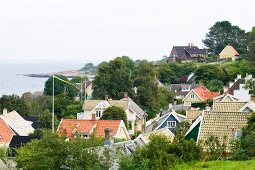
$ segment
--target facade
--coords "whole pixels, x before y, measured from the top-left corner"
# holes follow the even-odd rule
[[[176,94],[176,98],[178,99],[182,99],[193,89],[200,86],[199,84],[171,84],[169,88],[170,91]]]
[[[96,119],[100,119],[100,118],[103,114],[104,110],[111,106],[115,106],[123,108],[125,110],[129,124],[131,125],[131,129],[129,131],[130,134],[134,134],[135,131],[142,131],[143,129],[144,120],[145,116],[145,112],[130,98],[126,97],[120,100],[111,100],[107,98],[104,100],[85,100],[83,106],[83,108],[84,112],[80,113],[77,114],[77,119],[82,120],[91,120],[92,118],[92,114],[95,113],[96,115]]]
[[[221,52],[219,55],[220,59],[227,59],[232,58],[230,59],[235,60],[239,57],[239,53],[235,50],[233,46],[229,45],[227,45]]]
[[[178,127],[180,123],[181,122],[186,120],[186,116],[179,114],[173,111],[169,113],[167,113],[163,115],[146,127],[146,133],[147,133],[159,130],[167,127],[173,134],[175,134],[175,130],[177,126]]]
[[[241,101],[247,102],[251,100],[251,94],[249,93],[249,89],[246,89],[245,86],[246,82],[250,80],[254,80],[254,78],[250,75],[246,74],[246,75],[243,79],[242,76],[239,74],[238,73],[236,80],[235,78],[234,82],[229,82],[229,86],[225,89],[225,93],[227,93],[233,95],[233,97],[239,99]]]
[[[7,113],[7,111],[5,108],[3,111],[3,115],[0,115],[0,118],[14,131],[16,135],[21,136],[30,136],[28,135],[34,132],[34,128],[32,126],[33,122],[29,121],[26,120],[21,117],[15,110],[11,112]]]
[[[67,119],[62,119],[58,128],[57,131],[60,136],[64,136],[64,135],[69,139],[74,139],[79,137],[84,138],[88,138],[92,136],[104,138],[105,136],[105,129],[109,128],[112,129],[112,136],[117,139],[130,140],[130,137],[123,120],[95,120],[97,119],[91,120],[87,120]]]
[[[217,92],[210,92],[205,86],[201,85],[200,87],[197,87],[192,90],[184,97],[183,102],[185,107],[191,107],[192,102],[193,103],[197,103],[204,102],[211,100],[217,96],[218,96],[221,94]]]
[[[200,49],[192,43],[187,46],[173,46],[172,50],[168,59],[168,62],[180,62],[184,61],[184,62],[197,60],[199,58],[197,57],[205,58],[209,55],[207,55],[207,50],[205,49]]]
[[[7,124],[0,118],[0,147],[3,146],[9,146],[10,143],[12,138],[15,134]]]

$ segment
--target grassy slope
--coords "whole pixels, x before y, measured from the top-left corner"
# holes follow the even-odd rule
[[[248,161],[218,161],[200,162],[195,162],[187,164],[184,164],[176,167],[175,169],[178,170],[255,170],[255,160],[250,160]]]

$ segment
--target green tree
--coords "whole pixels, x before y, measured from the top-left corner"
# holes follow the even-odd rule
[[[62,94],[60,93],[65,93],[72,99],[78,95],[78,91],[75,87],[56,78],[54,78],[54,94],[57,95]],[[45,82],[44,93],[46,95],[52,96],[53,91],[52,86],[53,88],[53,77],[51,77]],[[56,76],[65,81],[70,81],[64,76],[60,75],[56,75]]]
[[[103,146],[103,140],[95,138],[85,139],[87,140],[81,139],[77,139],[74,143],[74,141],[65,142],[65,138],[60,137],[54,133],[49,132],[44,134],[42,138],[38,140],[34,140],[18,149],[17,150],[17,155],[15,159],[17,163],[17,168],[28,169],[36,169],[40,170],[49,169],[98,169],[102,168],[100,158],[98,153],[93,147],[99,146]]]
[[[73,83],[80,83],[86,80],[87,82],[88,80],[89,79],[85,76],[86,77],[82,77],[76,76],[77,77],[73,77],[70,81]]]
[[[130,73],[132,73],[131,67],[132,69],[133,67],[133,61],[130,59],[126,57],[118,57],[113,60],[112,59],[109,63],[105,62],[101,63],[98,68],[96,76],[92,84],[93,84],[93,97],[96,98],[101,99],[106,95],[107,95],[111,98],[115,99],[119,99],[123,98],[124,93],[127,92],[131,97],[133,93],[132,86],[132,81]]]
[[[0,110],[3,110],[5,107],[8,111],[12,111],[15,110],[22,116],[28,115],[27,111],[27,107],[24,100],[20,98],[20,97],[16,95],[12,95],[8,96],[9,95],[3,95],[0,99]]]
[[[209,30],[209,31],[206,35],[205,40],[204,38],[203,42],[206,47],[208,47],[209,52],[216,54],[218,54],[224,49],[226,45],[231,44],[234,48],[238,49],[237,50],[240,54],[244,54],[247,52],[247,48],[246,39],[247,39],[246,35],[245,30],[243,30],[237,26],[233,25],[228,21],[219,21],[221,22],[216,22]]]
[[[207,88],[211,91],[218,92],[222,92],[223,90],[223,85],[222,81],[218,80],[214,79],[216,80],[210,80],[208,84],[207,83]]]
[[[51,129],[52,127],[52,113],[49,112],[49,110],[44,110],[44,111],[40,116],[38,123],[39,123],[39,127],[45,129]],[[57,128],[59,123],[59,122],[56,115],[55,114],[54,121],[54,127]]]
[[[177,76],[174,70],[173,71],[170,64],[165,62],[161,62],[158,67],[159,80],[163,83],[170,83],[170,84],[175,82],[177,78]]]
[[[77,113],[83,112],[82,111],[82,104],[79,102],[75,103],[74,103],[67,106],[66,107],[61,113],[61,117],[64,118],[72,118],[76,119],[77,115]]]
[[[251,63],[255,62],[255,28],[254,26],[250,32],[248,32],[248,51],[249,49],[248,54],[248,58]]]
[[[126,126],[127,127],[128,127],[127,116],[123,108],[115,106],[111,106],[107,108],[103,113],[102,117],[99,119],[104,120],[123,120]]]

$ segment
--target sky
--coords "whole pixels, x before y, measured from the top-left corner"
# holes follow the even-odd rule
[[[255,0],[179,0],[175,1],[167,0],[61,0],[0,0],[0,63],[80,63],[108,61],[118,56],[128,56],[133,59],[161,60],[163,56],[168,56],[173,45],[188,45],[188,43],[193,43],[199,47],[203,48],[202,40],[209,29],[215,22],[220,21],[227,20],[245,30],[250,31],[255,24],[253,22],[255,18],[255,14],[254,10],[255,4]]]

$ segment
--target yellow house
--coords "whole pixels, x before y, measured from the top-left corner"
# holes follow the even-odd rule
[[[230,45],[227,45],[221,52],[219,55],[220,59],[225,59],[232,58],[230,59],[234,60],[239,57],[239,53]]]

